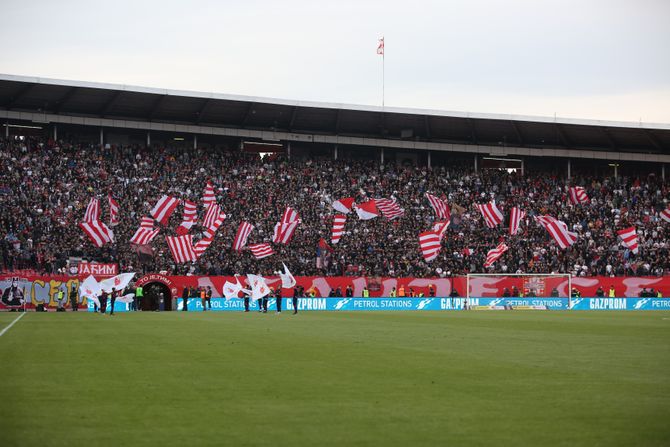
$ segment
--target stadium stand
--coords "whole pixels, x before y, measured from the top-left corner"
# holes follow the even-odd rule
[[[0,269],[5,270],[30,269],[40,273],[62,273],[70,256],[105,262],[118,262],[122,270],[164,271],[170,274],[228,275],[250,271],[271,275],[280,260],[287,262],[295,275],[442,276],[472,272],[526,273],[565,272],[580,276],[665,275],[670,268],[670,225],[658,216],[667,206],[668,184],[656,175],[627,176],[577,175],[570,180],[543,170],[523,173],[497,169],[479,169],[458,161],[434,167],[388,162],[382,165],[377,159],[335,160],[319,157],[287,159],[283,154],[261,159],[257,153],[245,153],[238,147],[185,148],[69,142],[38,137],[10,137],[0,141],[0,209]],[[213,242],[198,262],[175,265],[164,237],[173,236],[182,219],[181,205],[153,243],[154,256],[139,256],[128,241],[153,205],[164,193],[199,203],[208,179],[214,184],[217,203],[228,216]],[[341,241],[330,249],[318,249],[320,239],[330,240],[334,212],[329,203],[343,197],[355,197],[358,203],[369,198],[395,198],[406,214],[392,221],[382,217],[367,222],[350,215]],[[274,244],[276,255],[257,261],[248,250],[237,253],[231,247],[239,222],[247,221],[255,225],[248,244],[269,242],[286,206],[292,206],[303,219],[289,245]],[[100,197],[105,221],[109,217],[106,199],[110,191],[120,206],[120,224],[114,228],[117,243],[95,248],[77,225],[82,219],[91,196]],[[429,263],[422,258],[417,235],[433,226],[435,214],[424,194],[428,192],[445,198],[452,208],[451,222],[436,260]],[[564,221],[578,234],[578,241],[569,249],[560,249],[533,217],[547,213]],[[504,223],[490,230],[475,205],[494,199],[504,214]],[[617,231],[632,226],[638,230],[640,250],[637,256],[617,239]],[[505,239],[509,249],[490,269],[483,269],[486,253]],[[508,236],[509,212],[515,205],[526,212],[517,235]],[[590,201],[572,205],[568,188],[572,185],[583,186]],[[198,205],[198,222],[205,211]],[[195,226],[193,235],[203,230]]]

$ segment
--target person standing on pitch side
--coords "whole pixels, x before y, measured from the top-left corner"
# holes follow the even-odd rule
[[[208,309],[211,310],[212,308],[211,304],[212,292],[211,286],[207,286],[207,289],[205,294],[205,298]]]
[[[282,309],[282,290],[279,286],[275,292],[276,304],[276,313],[281,313]]]
[[[250,306],[250,292],[246,291],[243,291],[244,309],[245,309],[244,312],[249,312]]]
[[[293,291],[292,303],[293,307],[293,313],[294,315],[298,313],[298,299],[300,295],[300,290],[302,286],[294,286]]]
[[[72,311],[78,311],[78,293],[77,288],[75,284],[72,284],[72,285],[69,296],[71,305]]]
[[[110,311],[110,316],[114,315],[114,308],[116,299],[118,295],[118,293],[115,288],[112,288],[112,291],[110,296],[111,298],[110,302],[111,306]]]
[[[182,311],[188,311],[188,306],[189,290],[187,286],[184,286],[182,293],[183,305]]]

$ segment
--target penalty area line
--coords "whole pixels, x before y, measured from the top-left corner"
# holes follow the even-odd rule
[[[6,327],[1,331],[0,332],[0,337],[1,337],[16,323],[27,313],[24,312],[16,318]]]

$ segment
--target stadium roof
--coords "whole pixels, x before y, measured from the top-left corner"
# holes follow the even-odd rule
[[[632,154],[650,154],[639,159],[653,161],[670,161],[670,124],[640,123],[429,110],[313,102],[142,87],[112,84],[51,79],[0,74],[0,112],[0,118],[33,117],[36,112],[53,118],[45,121],[69,122],[56,117],[101,118],[99,121],[80,121],[85,124],[118,122],[131,123],[161,123],[187,126],[196,133],[204,127],[291,133],[296,134],[355,137],[352,142],[366,139],[372,143],[385,140],[454,144],[460,146],[488,146],[569,150],[571,156],[582,151],[593,153],[603,151],[614,155],[627,153],[626,159],[636,159]],[[32,112],[23,115],[11,112]],[[131,125],[136,128],[151,128]]]

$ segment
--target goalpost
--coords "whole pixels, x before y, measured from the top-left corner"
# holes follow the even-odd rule
[[[532,297],[543,298],[567,298],[568,308],[571,308],[572,278],[570,274],[551,273],[543,274],[489,273],[472,273],[466,275],[466,290],[464,308],[471,308],[472,298],[499,298],[504,308],[511,308],[509,301]],[[508,301],[504,296],[503,292],[507,288],[511,294]],[[512,296],[514,288],[518,291],[518,295]]]

